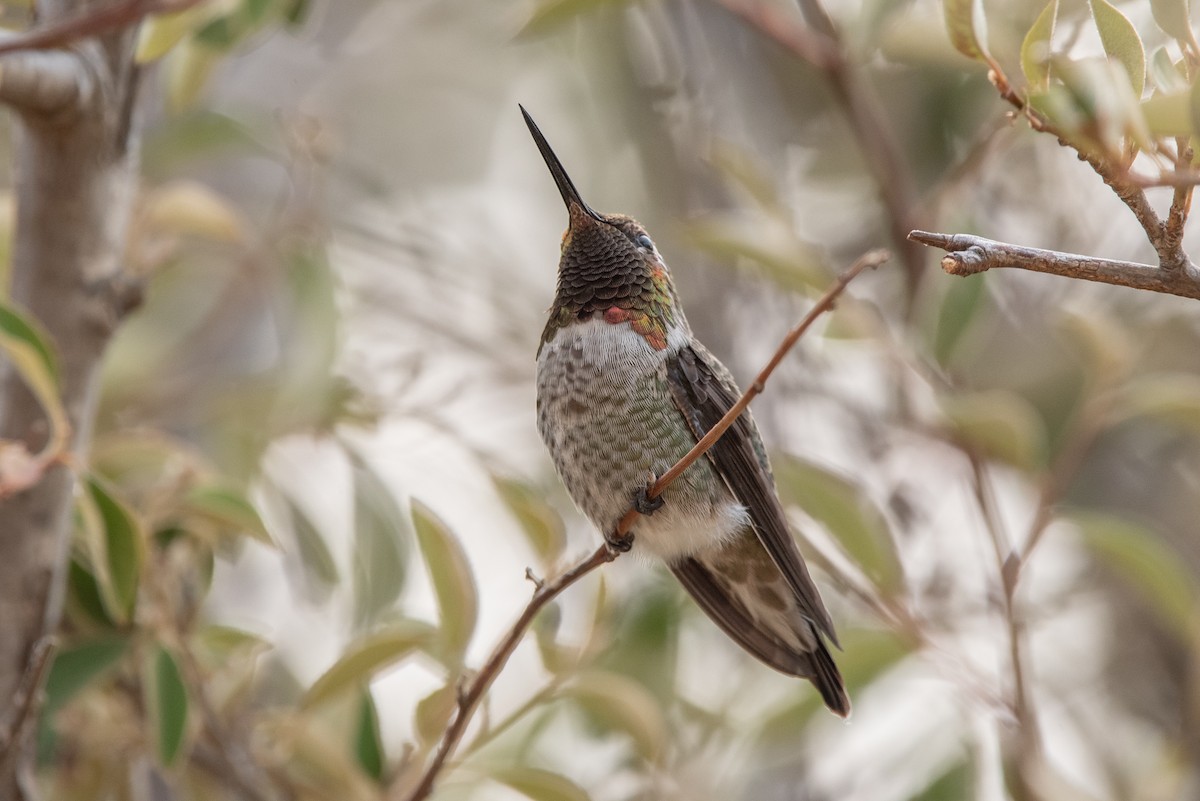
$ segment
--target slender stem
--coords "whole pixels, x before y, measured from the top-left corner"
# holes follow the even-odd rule
[[[616,559],[620,555],[606,543],[556,578],[537,584],[535,592],[524,610],[461,694],[456,712],[444,733],[432,758],[414,789],[406,793],[399,779],[392,785],[388,797],[410,801],[419,801],[429,796],[443,767],[461,739],[481,699],[504,666],[540,610],[569,587],[597,568]],[[889,258],[887,251],[875,250],[863,255],[835,281],[804,318],[784,339],[768,364],[729,412],[682,458],[648,489],[648,495],[655,497],[710,448],[763,389],[770,374],[818,316],[829,310],[851,281],[865,270],[879,266]],[[619,521],[612,539],[624,539],[640,515],[632,507]]]
[[[850,268],[840,275],[833,285],[814,305],[802,320],[785,337],[770,360],[750,386],[730,409],[696,444],[686,455],[653,484],[646,494],[653,498],[659,495],[690,466],[712,447],[715,443],[733,424],[754,398],[764,390],[766,382],[787,353],[820,315],[832,308],[837,298],[851,281],[866,269],[879,267],[891,256],[886,250],[873,250],[860,257]],[[630,509],[618,524],[618,535],[626,534],[638,516],[636,510]]]
[[[540,610],[570,586],[598,567],[614,560],[619,554],[604,544],[589,556],[574,565],[561,575],[538,588],[523,612],[493,651],[460,698],[458,707],[419,783],[406,797],[410,801],[417,801],[428,797],[443,766],[461,738],[479,702],[507,661]],[[392,797],[400,797],[393,791]]]

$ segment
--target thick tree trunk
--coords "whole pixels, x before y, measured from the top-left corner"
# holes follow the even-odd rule
[[[17,222],[13,246],[11,300],[38,320],[48,333],[59,357],[63,402],[73,429],[72,451],[80,454],[86,448],[95,411],[102,354],[120,318],[133,302],[122,260],[135,173],[136,154],[131,139],[135,84],[131,58],[133,31],[122,31],[103,40],[87,40],[55,53],[10,53],[0,63],[0,97],[21,112],[16,155]],[[28,667],[35,642],[56,630],[60,617],[70,537],[75,476],[66,466],[51,468],[33,488],[0,502],[0,721],[8,716],[10,701]],[[25,442],[35,451],[47,436],[46,416],[14,370],[0,371],[0,438]],[[24,726],[6,754],[0,754],[0,801],[32,798],[32,726]],[[42,24],[87,7],[84,1],[39,2]],[[15,89],[3,86],[7,73],[25,79],[26,85]],[[31,78],[21,70],[38,70],[43,62],[54,68]],[[15,68],[5,73],[10,58]]]

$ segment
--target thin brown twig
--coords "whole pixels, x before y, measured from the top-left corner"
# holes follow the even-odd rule
[[[998,268],[1014,268],[1174,295],[1200,300],[1200,274],[1189,264],[1182,269],[1170,270],[1151,265],[1100,258],[1010,244],[968,234],[948,234],[914,230],[909,235],[911,240],[948,251],[941,261],[942,270],[952,275],[967,276]]]
[[[541,609],[569,587],[597,568],[616,559],[620,553],[605,543],[589,556],[572,566],[559,576],[538,586],[524,610],[461,694],[456,712],[443,734],[436,751],[414,788],[405,794],[401,776],[390,789],[389,797],[417,801],[429,796],[442,769],[459,742],[481,699],[504,666]],[[655,497],[705,453],[734,422],[757,394],[761,393],[771,373],[802,335],[820,315],[829,310],[851,281],[868,268],[878,267],[890,257],[886,250],[873,250],[860,257],[848,270],[841,274],[800,323],[788,333],[769,362],[751,386],[713,428],[683,457],[648,489],[647,495]],[[632,526],[640,515],[634,507],[619,520],[609,540],[613,541],[630,538]]]
[[[0,722],[0,764],[15,757],[27,728],[36,717],[41,704],[41,693],[57,648],[57,640],[51,635],[41,637],[35,642],[30,652],[27,664],[9,706]]]
[[[0,54],[24,50],[52,49],[64,46],[72,42],[129,26],[147,16],[155,14],[177,13],[197,5],[205,0],[123,0],[98,6],[89,6],[86,12],[62,18],[44,26],[34,28],[0,40]]]
[[[711,447],[733,424],[754,398],[764,390],[766,382],[778,365],[798,340],[821,314],[832,308],[837,298],[851,281],[864,271],[878,267],[891,256],[887,250],[873,250],[863,255],[847,270],[838,277],[834,284],[814,305],[799,324],[789,331],[768,363],[729,411],[697,443],[686,455],[653,484],[647,493],[650,498],[656,497]],[[621,520],[618,526],[618,534],[626,534],[638,516],[637,510],[631,509]]]
[[[1079,426],[1075,434],[1064,446],[1055,460],[1042,484],[1039,494],[1037,510],[1020,553],[1018,570],[1027,564],[1033,552],[1043,539],[1043,535],[1053,518],[1054,505],[1065,495],[1097,438],[1104,430],[1115,396],[1102,388],[1092,401],[1084,407]]]
[[[984,462],[973,449],[964,448],[972,469],[972,489],[993,545],[997,571],[1001,584],[1004,619],[1007,630],[1009,659],[1013,678],[1011,710],[1016,722],[1020,758],[1025,765],[1041,751],[1041,740],[1034,707],[1030,702],[1023,655],[1024,627],[1017,611],[1015,596],[1021,563],[1008,538],[1001,522],[991,483],[986,474]]]
[[[1175,270],[1184,267],[1187,263],[1187,257],[1183,254],[1182,243],[1184,228],[1190,208],[1194,185],[1178,184],[1174,186],[1172,201],[1166,221],[1163,223],[1162,234],[1164,250],[1170,255],[1170,260],[1163,260],[1161,265],[1164,269]],[[1178,164],[1190,166],[1194,152],[1185,137],[1179,137],[1178,142]]]
[[[223,767],[231,784],[237,786],[247,798],[253,801],[271,801],[279,796],[274,791],[274,785],[264,774],[248,750],[223,723],[210,696],[198,660],[181,635],[178,652],[182,658],[180,662],[185,676],[190,685],[192,697],[200,711],[204,728],[213,746],[213,755]],[[295,794],[285,785],[281,785],[283,798],[294,798]]]

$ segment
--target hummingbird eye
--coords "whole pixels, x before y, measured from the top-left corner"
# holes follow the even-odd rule
[[[644,234],[641,235],[636,238],[636,243],[645,248],[652,250],[654,249],[654,244],[650,237]]]

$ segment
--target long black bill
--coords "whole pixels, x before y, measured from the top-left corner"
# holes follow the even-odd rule
[[[527,125],[552,175],[569,210],[572,204],[577,204],[582,210],[595,219],[603,221],[602,217],[584,202],[564,168],[531,116],[523,106],[518,104]]]

